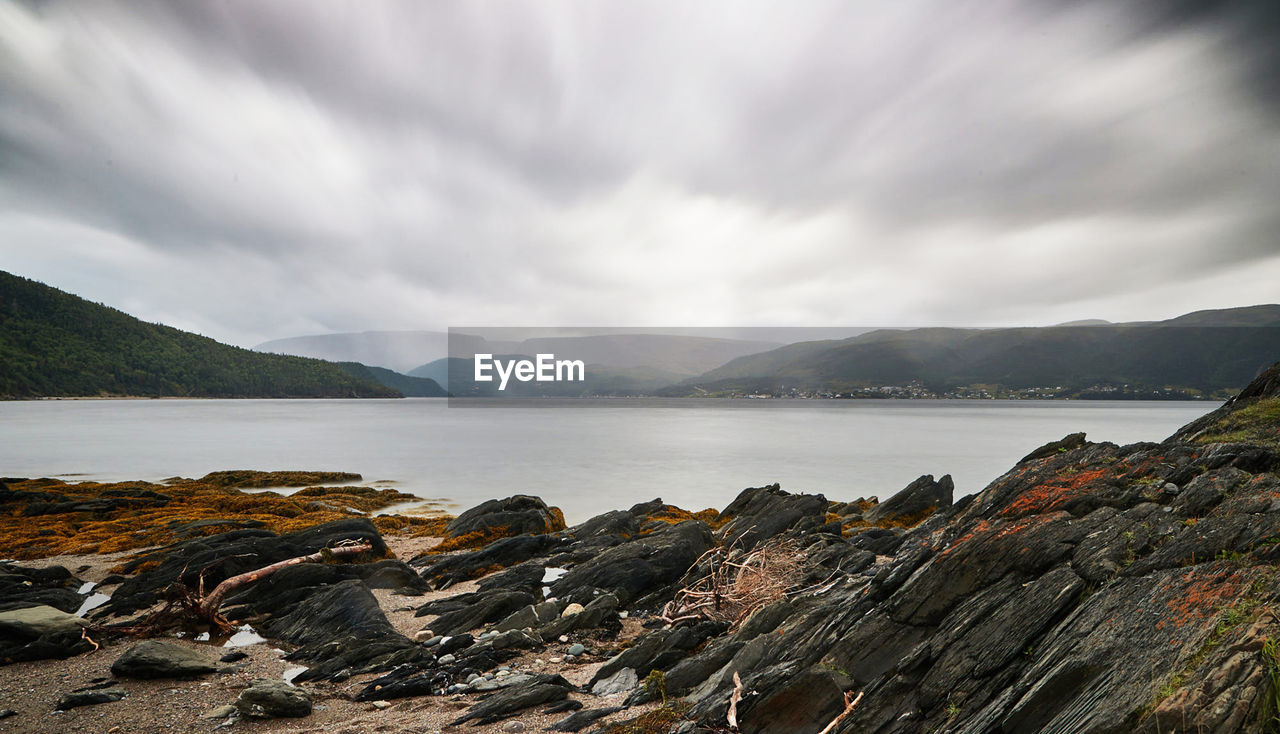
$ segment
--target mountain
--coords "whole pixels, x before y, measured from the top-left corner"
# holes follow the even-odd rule
[[[227,345],[164,325],[146,323],[115,309],[96,304],[38,282],[0,271],[0,396],[15,398],[54,396],[239,397],[399,397],[397,390],[352,375],[340,366],[314,359],[264,354]]]
[[[448,352],[448,333],[435,331],[368,331],[359,333],[343,333],[292,337],[265,342],[254,347],[255,351],[317,358],[335,362],[353,362],[382,367],[403,373],[425,363],[445,356]]]
[[[336,365],[352,376],[365,381],[377,383],[399,392],[405,397],[447,397],[448,393],[437,380],[407,375],[385,368],[365,365],[357,362],[340,362]]]
[[[1038,328],[881,330],[839,341],[806,342],[739,359],[661,392],[672,395],[760,392],[776,393],[794,390],[856,394],[884,386],[920,385],[922,393],[942,395],[965,389],[983,389],[994,395],[1009,391],[1040,391],[1040,397],[1166,397],[1217,394],[1241,388],[1280,355],[1280,305],[1198,312],[1161,322],[1099,326],[1076,325]]]

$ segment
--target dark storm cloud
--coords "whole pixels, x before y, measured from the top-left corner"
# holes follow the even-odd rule
[[[97,2],[0,3],[0,266],[139,313],[241,343],[304,332],[382,328],[437,328],[453,323],[1035,323],[1084,317],[1153,318],[1201,308],[1275,300],[1280,154],[1276,82],[1277,12],[1270,3],[1090,3],[924,0],[895,3],[523,3]]]

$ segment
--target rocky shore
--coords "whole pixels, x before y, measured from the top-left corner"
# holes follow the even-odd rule
[[[360,480],[355,475],[221,473],[194,480],[111,485],[6,479],[0,489],[0,553],[17,560],[0,565],[0,731],[529,731],[813,733],[913,732],[1269,732],[1280,726],[1280,626],[1274,609],[1280,590],[1280,364],[1218,410],[1161,442],[1118,446],[1073,435],[1035,450],[978,494],[954,500],[950,477],[924,476],[889,498],[839,501],[771,486],[746,489],[724,509],[695,513],[654,500],[567,527],[559,510],[523,494],[487,502],[455,517],[371,516],[407,498],[391,489],[331,485]],[[293,493],[245,493],[247,488],[304,487]]]

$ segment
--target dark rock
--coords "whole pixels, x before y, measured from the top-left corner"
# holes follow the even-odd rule
[[[96,690],[70,693],[60,697],[54,710],[63,711],[84,706],[103,704],[122,700],[126,697],[126,693],[123,689],[111,688]]]
[[[563,732],[577,732],[601,719],[623,710],[625,707],[608,707],[596,709],[581,710],[552,725],[551,730]]]
[[[542,712],[547,714],[560,713],[579,710],[583,708],[583,702],[572,699],[565,699],[565,700],[554,703],[543,709]]]
[[[1020,464],[1050,457],[1082,447],[1086,444],[1086,434],[1082,432],[1070,434],[1061,439],[1047,443],[1031,452],[1016,463]]]
[[[443,613],[434,621],[430,623],[430,628],[438,634],[445,636],[463,633],[500,620],[521,608],[532,604],[535,600],[530,594],[518,591],[491,591],[471,596],[468,604],[461,608]],[[431,607],[427,606],[418,608],[417,616],[425,616],[431,612],[423,612]]]
[[[58,566],[43,568],[31,568],[10,564],[0,564],[0,611],[36,606],[48,606],[69,613],[77,612],[85,597],[77,591],[81,583],[65,568]]]
[[[393,700],[401,698],[425,695],[442,695],[453,683],[453,676],[447,671],[435,668],[422,668],[411,665],[403,665],[396,668],[389,673],[371,681],[355,696],[355,701]]]
[[[224,655],[219,658],[219,662],[226,663],[234,663],[249,658],[248,654],[242,651],[235,651]]]
[[[651,632],[636,639],[631,646],[602,665],[588,684],[591,689],[596,683],[609,678],[625,668],[633,668],[638,678],[643,679],[653,670],[664,670],[674,665],[708,639],[725,631],[727,625],[719,622],[707,621],[695,625]]]
[[[513,715],[530,707],[566,699],[572,687],[562,676],[539,674],[519,684],[496,692],[471,706],[464,715],[449,724],[455,726],[470,721],[479,724],[490,724]]]
[[[132,572],[147,563],[159,562],[159,566],[126,580],[116,589],[108,603],[95,612],[94,618],[104,618],[111,615],[127,615],[148,608],[159,601],[163,591],[178,582],[190,589],[197,588],[203,573],[205,587],[209,589],[227,578],[283,560],[313,553],[344,540],[364,540],[372,545],[371,557],[379,557],[386,554],[386,546],[373,524],[366,518],[352,518],[327,523],[281,537],[265,530],[240,530],[184,541],[138,557],[126,564],[125,572]]]
[[[397,633],[387,620],[376,599],[359,579],[349,579],[315,591],[291,606],[289,612],[273,615],[260,626],[261,631],[267,636],[301,646],[323,643],[342,638],[355,638],[361,640],[399,639],[407,645],[413,643]]]
[[[602,589],[618,597],[620,605],[628,607],[643,596],[657,600],[674,594],[674,585],[712,544],[712,536],[706,524],[696,519],[665,527],[647,535],[638,536],[622,544],[605,550],[571,569],[551,586],[552,595],[586,604]]]
[[[600,626],[608,619],[617,619],[618,598],[612,594],[601,594],[585,606],[581,612],[560,617],[542,626],[538,630],[539,636],[545,640],[553,640],[574,630],[587,629]]]
[[[474,644],[475,640],[472,635],[463,633],[442,638],[435,651],[437,655],[441,656],[453,653],[468,648]]]
[[[211,673],[216,670],[216,666],[201,654],[182,646],[157,640],[146,640],[131,647],[114,662],[111,667],[112,674],[121,677],[146,679],[169,678],[187,678]]]
[[[867,509],[863,514],[865,521],[874,524],[890,524],[905,527],[914,526],[937,510],[948,508],[952,505],[954,488],[953,480],[949,474],[935,482],[932,475],[923,475],[887,500]]]
[[[281,680],[267,679],[256,679],[238,695],[235,705],[242,716],[259,719],[282,718],[295,718],[308,716],[312,711],[312,696],[301,688],[289,684]]]
[[[516,495],[500,500],[489,500],[464,512],[447,525],[446,538],[454,538],[475,533],[494,538],[521,535],[534,535],[554,532],[565,528],[562,515],[558,511],[548,507],[540,498],[526,495]]]
[[[822,519],[827,511],[829,502],[821,495],[790,494],[775,484],[764,487],[744,489],[720,514],[720,519],[729,519],[728,524],[719,532],[724,546],[749,551],[759,544],[793,527],[806,518]]]
[[[742,734],[769,734],[773,732],[787,732],[791,734],[816,734],[824,729],[844,708],[843,692],[831,672],[819,668],[807,670],[788,678],[781,687],[760,692],[757,696],[745,698],[739,719]]]
[[[477,551],[449,556],[434,556],[439,559],[422,570],[422,577],[439,589],[447,588],[454,584],[478,578],[500,568],[508,568],[533,558],[546,555],[561,547],[565,539],[551,535],[543,534],[500,538]],[[423,560],[433,558],[427,555]]]
[[[60,659],[90,651],[95,647],[83,637],[84,621],[63,611],[47,606],[35,606],[0,612],[0,663],[48,659]]]

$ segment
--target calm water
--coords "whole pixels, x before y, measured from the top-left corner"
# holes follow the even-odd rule
[[[0,475],[77,477],[108,480],[196,477],[219,469],[291,469],[356,471],[369,481],[388,480],[423,498],[444,498],[460,509],[492,497],[529,492],[563,508],[570,522],[656,497],[688,508],[723,507],[744,487],[780,482],[788,491],[820,492],[840,501],[868,495],[888,496],[921,474],[953,474],[959,495],[978,491],[1033,448],[1074,431],[1086,431],[1092,441],[1158,441],[1217,405],[1205,402],[837,401],[736,400],[559,400],[551,407],[449,408],[444,400],[151,400],[0,402]]]

